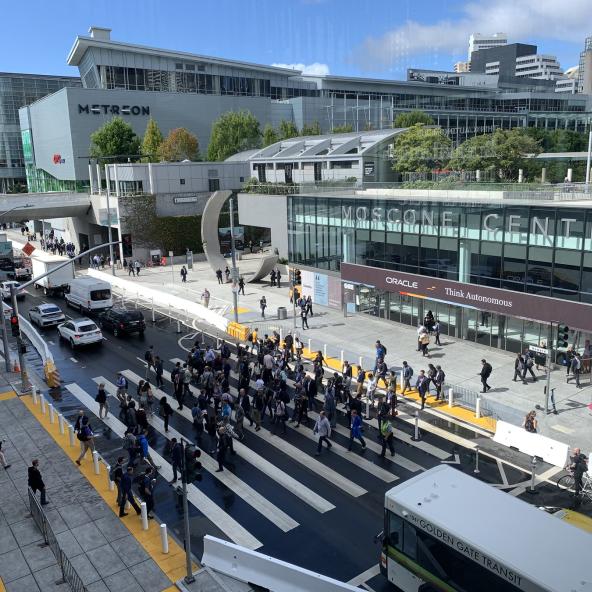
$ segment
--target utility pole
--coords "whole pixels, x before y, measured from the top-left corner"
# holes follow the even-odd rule
[[[234,233],[233,208],[233,198],[230,198],[229,203],[230,226],[231,234],[231,258],[232,262],[231,273],[234,314],[234,322],[239,323],[238,312],[238,289],[239,271],[236,265],[236,257]]]
[[[105,164],[106,193],[107,211],[108,238],[111,267],[113,276],[116,276],[115,267],[113,244],[112,233],[111,221],[110,198],[110,182],[109,175],[108,164]]]
[[[8,336],[6,323],[6,319],[4,313],[4,308],[5,304],[2,301],[2,337],[4,353],[5,361],[5,368],[7,372],[13,371],[10,365],[9,347]]]
[[[192,570],[191,551],[190,529],[187,490],[187,484],[188,476],[186,454],[186,446],[187,442],[182,438],[181,439],[183,464],[182,471],[182,492],[183,504],[184,526],[185,547],[186,561],[186,574],[184,581],[189,584],[195,581]]]
[[[25,367],[24,346],[19,326],[18,334],[16,336],[21,378],[21,393],[28,393],[31,387],[29,383]],[[13,314],[18,318],[17,289],[14,284],[10,283],[10,290],[11,302],[13,310]],[[8,356],[8,351],[5,351],[5,355]]]
[[[549,400],[551,393],[551,371],[553,364],[553,322],[551,322],[548,327],[547,350],[548,350],[547,357],[547,380],[545,398],[545,414],[549,414]]]
[[[292,290],[293,315],[293,328],[296,332],[296,308],[297,306],[295,293],[296,287],[296,269],[293,269],[290,271]]]

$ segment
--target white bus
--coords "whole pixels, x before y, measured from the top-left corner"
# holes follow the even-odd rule
[[[385,523],[382,538],[381,572],[403,592],[507,592],[511,591],[538,592],[590,592],[592,588],[592,535],[506,493],[446,465],[439,465],[389,490],[385,496]]]

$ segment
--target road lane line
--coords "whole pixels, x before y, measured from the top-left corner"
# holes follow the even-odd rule
[[[239,456],[300,499],[322,514],[335,508],[334,505],[283,471],[236,439],[233,443],[235,450]],[[180,411],[174,407],[174,411],[193,424],[193,419],[190,409],[186,406]],[[131,383],[137,384],[141,378],[136,374],[127,370],[121,372]],[[153,389],[157,398],[164,396],[171,396],[158,389]]]
[[[359,586],[365,583],[374,577],[380,574],[380,565],[376,564],[370,568],[360,574],[346,583],[352,586]]]
[[[263,545],[233,518],[230,516],[193,484],[187,486],[189,501],[207,518],[235,543],[253,550],[259,548]],[[98,417],[99,406],[89,394],[76,384],[66,385],[67,390],[71,393],[85,406]],[[160,465],[159,474],[169,482],[173,477],[171,464],[152,449],[151,455],[156,464]],[[112,429],[114,433],[123,438],[127,427],[110,413],[109,417],[101,420]]]
[[[78,360],[73,357],[68,358],[74,363],[78,363]]]

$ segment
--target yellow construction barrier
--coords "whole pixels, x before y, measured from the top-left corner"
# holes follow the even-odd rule
[[[53,362],[48,360],[45,364],[44,367],[45,378],[47,383],[50,388],[57,388],[60,386],[61,380],[59,372],[57,368]]]
[[[230,322],[227,327],[227,333],[236,339],[243,342],[246,341],[247,337],[249,333],[249,329],[248,326],[238,323],[234,322]]]

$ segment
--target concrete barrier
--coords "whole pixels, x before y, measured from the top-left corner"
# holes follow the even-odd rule
[[[215,312],[198,303],[181,298],[172,294],[151,288],[143,284],[139,285],[128,280],[94,269],[89,269],[87,275],[100,279],[109,283],[113,286],[117,287],[132,295],[141,293],[143,300],[153,301],[156,305],[168,307],[169,306],[177,310],[186,312],[201,319],[223,331],[227,330],[229,320]]]
[[[352,592],[361,590],[356,587],[257,552],[249,550],[206,534],[204,538],[204,553],[202,559],[202,564],[214,570],[244,582],[250,583],[271,590],[280,590],[284,592],[342,592],[347,591]]]
[[[531,456],[535,456],[541,458],[545,461],[558,467],[564,467],[569,457],[569,445],[538,434],[527,432],[525,429],[503,421],[498,421],[496,431],[493,440],[496,442],[506,446],[515,448],[522,452]]]

